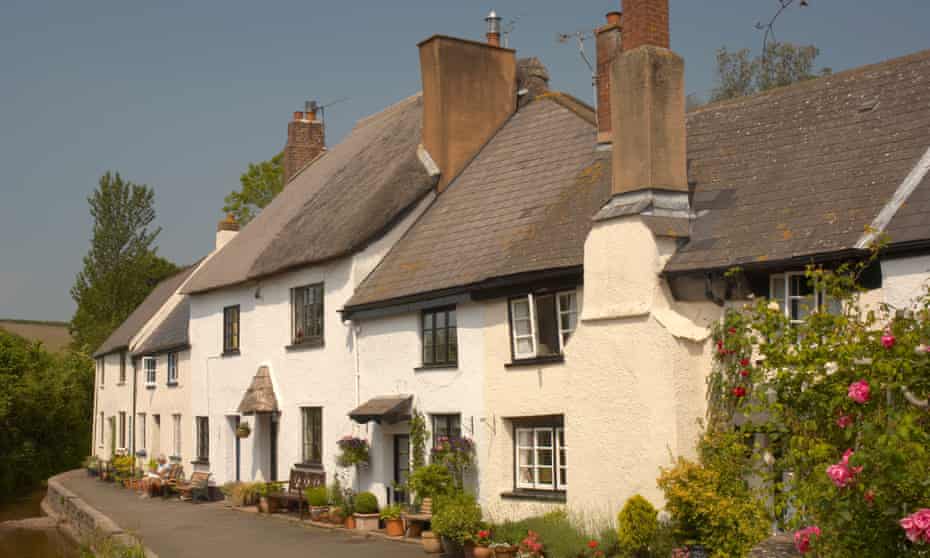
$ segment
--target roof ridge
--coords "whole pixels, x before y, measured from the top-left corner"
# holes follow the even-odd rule
[[[839,78],[844,79],[854,75],[867,73],[886,66],[909,63],[915,60],[930,58],[930,49],[923,50],[848,69],[838,72],[819,76],[790,84],[769,89],[751,94],[733,98],[710,102],[686,113],[690,116],[698,114],[706,111],[727,108],[736,104],[758,99],[788,91],[795,91],[821,84],[826,80]]]
[[[386,116],[402,108],[408,104],[423,96],[421,91],[395,102],[379,111],[363,117],[356,122],[352,129],[354,131]]]
[[[576,97],[568,93],[554,90],[549,90],[533,98],[533,101],[538,100],[548,100],[557,103],[591,124],[596,126],[596,120],[595,109],[590,105]]]

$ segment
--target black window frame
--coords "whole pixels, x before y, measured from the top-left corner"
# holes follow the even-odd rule
[[[444,436],[448,438],[457,438],[462,436],[462,417],[461,413],[436,413],[430,415],[430,423],[432,438],[432,448],[438,448],[439,438]],[[451,422],[454,419],[458,424],[456,434]],[[439,425],[440,422],[445,422],[445,425],[441,427]]]
[[[241,339],[240,305],[224,306],[223,313],[223,354],[236,354],[240,353]]]
[[[291,288],[291,346],[323,346],[325,338],[325,289],[323,281],[298,287]],[[312,315],[313,320],[318,326],[318,330],[308,334],[303,331],[308,324],[313,327],[314,323],[308,323],[305,318],[305,312],[309,311]],[[313,293],[314,301],[310,303],[305,302],[308,293]]]
[[[443,307],[424,309],[420,314],[421,362],[421,368],[440,367],[458,367],[457,320],[457,306],[445,306]],[[437,326],[437,316],[442,316],[444,327]],[[441,331],[445,341],[441,344],[437,342],[437,337]],[[454,348],[454,357],[450,356],[451,348]],[[438,358],[441,350],[443,354],[442,359]],[[428,345],[427,338],[432,341]]]
[[[126,430],[127,426],[126,413],[125,411],[118,411],[118,423],[119,427],[118,438],[119,443],[118,446],[119,449],[127,449],[127,444]]]
[[[301,463],[305,465],[321,466],[323,458],[323,408],[318,406],[306,406],[301,408]],[[307,416],[311,413],[316,414],[316,424],[311,425],[311,435],[313,439],[309,440],[309,445],[307,433],[308,421]],[[312,454],[314,449],[318,455],[315,459],[313,455],[308,456],[308,450]]]
[[[210,443],[209,436],[209,417],[205,416],[198,416],[195,418],[196,430],[196,462],[201,463],[209,463],[209,458]]]

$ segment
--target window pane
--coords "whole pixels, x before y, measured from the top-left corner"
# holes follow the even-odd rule
[[[435,341],[436,347],[436,362],[446,362],[446,355],[447,333],[445,329],[437,329]]]
[[[513,314],[516,319],[528,319],[530,314],[529,313],[529,305],[528,300],[524,299],[519,300],[512,301],[512,308]]]
[[[552,450],[548,449],[537,450],[536,456],[539,465],[548,466],[553,466],[553,457]]]
[[[533,456],[533,450],[529,449],[521,449],[518,453],[519,459],[518,464],[522,466],[530,465],[534,465]]]
[[[560,486],[566,486],[568,485],[567,480],[567,470],[563,468],[561,470],[560,468],[559,482]]]
[[[520,467],[519,470],[519,484],[534,484],[533,469],[528,467]]]
[[[531,354],[533,351],[532,339],[526,338],[524,339],[519,339],[517,342],[517,350],[518,354]]]
[[[455,309],[448,311],[448,326],[453,327],[457,325],[456,311]]]
[[[536,445],[539,447],[544,447],[551,448],[553,444],[552,434],[552,430],[544,429],[546,430],[536,430]]]
[[[813,293],[813,288],[808,277],[801,275],[792,275],[789,280],[791,292],[789,293],[793,296],[806,296]]]
[[[522,447],[532,447],[533,445],[532,430],[518,430],[517,433],[518,445]]]
[[[538,468],[537,470],[538,478],[537,483],[545,485],[553,485],[553,470],[550,468]]]
[[[446,316],[445,312],[439,312],[435,314],[435,328],[446,328]]]
[[[530,323],[529,319],[517,319],[514,323],[515,331],[518,336],[530,335],[531,333]]]
[[[560,325],[562,330],[568,332],[575,330],[577,319],[577,314],[571,313],[563,313],[560,318]]]
[[[782,276],[774,276],[771,281],[771,298],[781,301],[785,300],[784,277]]]
[[[426,313],[423,317],[423,324],[424,330],[433,329],[433,319],[434,315],[431,313]]]
[[[575,293],[567,293],[559,295],[560,299],[560,310],[563,312],[577,312],[577,298]]]
[[[559,333],[556,318],[557,320],[555,297],[552,295],[543,295],[535,298],[536,304],[536,319],[538,326],[538,336],[539,342],[538,355],[548,355],[559,354],[560,349]]]

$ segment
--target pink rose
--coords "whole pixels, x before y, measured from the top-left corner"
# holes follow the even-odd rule
[[[867,490],[864,494],[864,498],[870,506],[874,503],[874,500],[875,496],[873,491],[871,490]]]
[[[864,404],[868,402],[870,398],[870,385],[864,380],[860,380],[851,384],[848,389],[848,397],[857,403]]]
[[[821,534],[821,530],[816,526],[809,526],[794,533],[794,542],[797,549],[802,554],[806,553],[810,550],[811,538],[815,534],[818,538]]]
[[[930,542],[930,509],[924,508],[900,520],[900,525],[905,529],[907,538],[912,542],[917,543],[925,543]]]
[[[921,509],[912,516],[914,521],[914,525],[919,529],[926,531],[930,528],[930,509]]]
[[[890,330],[886,330],[885,334],[881,338],[881,342],[885,349],[890,349],[894,346],[896,339]]]
[[[841,464],[836,464],[829,466],[826,470],[827,475],[837,488],[845,488],[852,480],[852,475],[848,467]]]
[[[839,428],[844,429],[850,426],[853,422],[853,418],[849,415],[844,414],[837,418],[836,424]]]

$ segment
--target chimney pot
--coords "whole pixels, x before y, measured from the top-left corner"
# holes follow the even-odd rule
[[[501,24],[501,18],[492,10],[485,19],[487,23],[487,31],[486,36],[488,44],[494,46],[500,46]]]
[[[302,121],[304,118],[304,113],[301,111],[295,111],[293,114],[293,119],[295,122]]]
[[[215,249],[218,250],[226,244],[237,234],[240,229],[240,225],[236,221],[233,215],[230,212],[224,219],[220,220],[217,226]]]
[[[622,13],[619,11],[611,11],[606,14],[606,20],[608,25],[620,25],[621,21]]]

